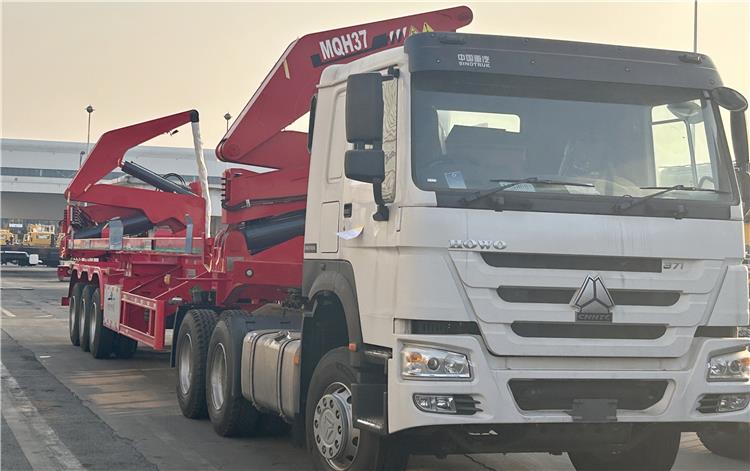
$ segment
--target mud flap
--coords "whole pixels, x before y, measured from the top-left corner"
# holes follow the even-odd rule
[[[365,430],[381,435],[387,435],[388,431],[387,414],[387,392],[385,384],[360,384],[354,383],[352,386],[352,404],[353,420],[356,427]]]

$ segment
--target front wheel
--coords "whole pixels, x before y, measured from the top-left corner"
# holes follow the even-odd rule
[[[681,435],[680,431],[663,429],[650,432],[645,436],[634,437],[637,443],[623,451],[601,452],[568,452],[569,459],[577,471],[629,471],[633,470],[644,471],[667,471],[671,470],[679,450]]]
[[[699,431],[697,434],[701,442],[708,450],[717,455],[739,460],[750,461],[750,424],[746,423],[728,423],[726,424],[717,424]]]
[[[340,471],[349,470],[404,470],[408,462],[408,452],[386,437],[381,437],[371,432],[358,429],[354,426],[352,418],[352,399],[351,386],[356,377],[355,372],[349,363],[349,354],[345,346],[333,350],[324,355],[316,367],[311,380],[307,396],[306,415],[306,435],[308,447],[319,469]]]

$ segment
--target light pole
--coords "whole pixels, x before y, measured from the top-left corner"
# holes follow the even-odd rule
[[[87,138],[87,142],[86,155],[89,155],[90,137],[91,121],[91,117],[92,113],[96,110],[90,105],[88,105],[85,109],[85,110],[88,114]]]
[[[228,132],[229,121],[232,117],[230,113],[226,113],[224,116],[224,118],[226,121],[226,129]]]

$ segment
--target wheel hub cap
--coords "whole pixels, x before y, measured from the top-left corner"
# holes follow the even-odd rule
[[[353,462],[356,455],[359,442],[359,430],[354,428],[352,424],[351,403],[351,392],[344,384],[336,383],[330,386],[318,402],[315,409],[313,426],[315,441],[319,452],[328,462],[332,468],[340,470],[348,469]]]
[[[212,357],[210,377],[211,391],[211,396],[212,404],[215,410],[219,410],[222,408],[224,401],[224,386],[226,383],[226,354],[222,343],[218,343],[215,348]]]
[[[91,312],[89,318],[89,345],[93,347],[96,328],[96,318],[95,305],[92,305]]]
[[[179,358],[178,371],[180,390],[183,395],[187,395],[190,389],[191,373],[192,373],[191,362],[192,340],[190,334],[187,334],[182,337],[180,345],[180,353]]]

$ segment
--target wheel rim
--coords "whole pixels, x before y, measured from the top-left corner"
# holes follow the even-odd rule
[[[350,389],[346,385],[339,383],[333,383],[327,388],[316,406],[313,424],[315,443],[319,452],[333,469],[340,470],[345,470],[351,467],[356,457],[360,438],[360,431],[353,427],[351,402],[352,396]]]
[[[223,344],[219,343],[215,346],[211,359],[210,383],[211,387],[211,401],[215,410],[220,410],[224,403],[224,392],[226,381],[226,354]]]
[[[183,395],[187,395],[190,389],[190,386],[192,371],[191,359],[192,355],[192,340],[190,334],[186,333],[180,340],[179,349],[180,352],[179,357],[178,373],[180,390]]]
[[[91,310],[88,317],[89,341],[89,346],[93,348],[96,329],[96,311],[97,307],[95,303],[92,303]]]
[[[69,331],[72,337],[75,329],[75,311],[76,311],[75,307],[76,301],[74,297],[73,300],[70,305],[69,312]]]
[[[79,314],[79,339],[81,346],[88,345],[87,340],[87,335],[88,331],[86,323],[86,306],[87,304],[82,298],[81,303],[81,308],[78,310]]]

